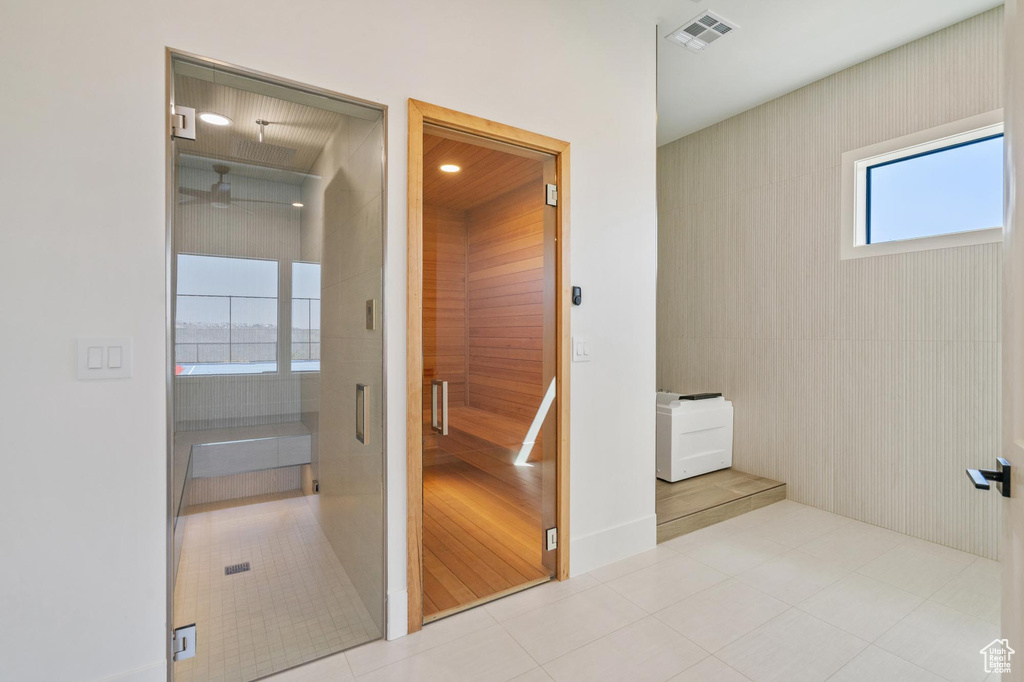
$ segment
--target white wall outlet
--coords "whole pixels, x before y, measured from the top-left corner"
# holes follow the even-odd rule
[[[591,359],[591,343],[586,337],[573,337],[572,342],[572,362],[589,362]]]
[[[77,375],[80,380],[126,378],[131,377],[132,361],[132,337],[79,337],[77,341]]]

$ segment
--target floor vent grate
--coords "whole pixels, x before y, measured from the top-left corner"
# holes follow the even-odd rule
[[[250,571],[250,562],[244,562],[236,564],[231,565],[224,567],[225,575],[231,575],[244,572]]]

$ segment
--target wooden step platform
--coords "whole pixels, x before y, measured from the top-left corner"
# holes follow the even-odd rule
[[[657,542],[662,542],[776,502],[786,499],[786,484],[732,469],[726,469],[672,483],[656,480]]]

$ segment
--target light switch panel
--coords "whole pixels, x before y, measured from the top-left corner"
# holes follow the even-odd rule
[[[131,337],[79,337],[77,341],[77,375],[79,379],[87,380],[92,379],[108,379],[127,378],[131,376],[132,341]]]
[[[572,337],[572,362],[589,362],[591,359],[591,342],[584,337]]]

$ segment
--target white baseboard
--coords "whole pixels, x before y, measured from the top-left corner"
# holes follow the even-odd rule
[[[167,678],[167,673],[166,660],[162,660],[130,671],[103,678],[99,682],[166,682]]]
[[[603,566],[629,557],[655,547],[657,539],[656,526],[656,515],[652,514],[642,518],[584,536],[571,538],[570,567],[570,576],[577,576]]]
[[[388,594],[387,603],[387,627],[386,640],[392,640],[397,639],[405,636],[408,632],[408,592],[404,588],[403,590],[392,592]]]

